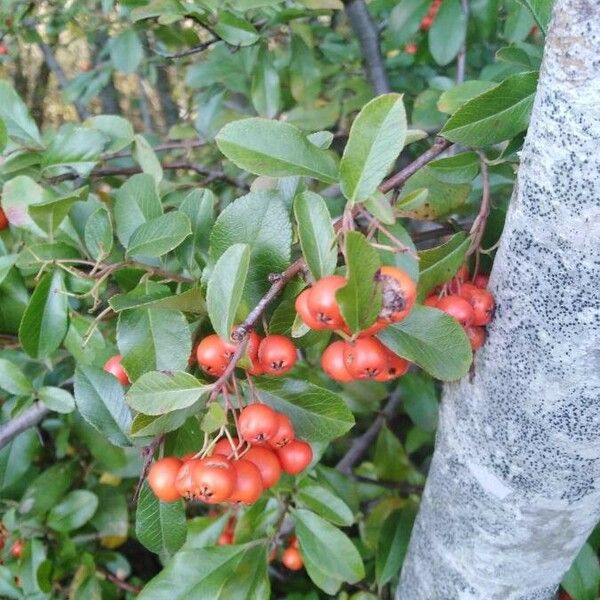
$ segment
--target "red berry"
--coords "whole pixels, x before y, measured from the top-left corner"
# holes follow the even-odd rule
[[[286,445],[295,438],[295,434],[293,426],[290,420],[287,416],[280,413],[276,413],[278,425],[276,432],[268,441],[269,446],[276,448],[282,447]]]
[[[175,457],[165,457],[153,463],[148,474],[148,484],[158,499],[164,502],[173,502],[177,500],[181,497],[175,485],[176,478],[180,469],[183,464],[181,460]]]
[[[414,43],[407,43],[404,48],[404,50],[407,54],[412,55],[416,54],[417,50],[417,45]]]
[[[236,473],[230,461],[225,457],[221,455],[212,455],[214,456],[204,458],[199,461],[192,461],[191,476],[194,487],[195,497],[200,500],[209,504],[216,504],[224,501],[230,497],[234,490],[236,482]]]
[[[234,537],[232,533],[225,531],[223,532],[222,532],[217,541],[217,545],[221,545],[220,546],[233,544],[234,540]]]
[[[232,355],[235,351],[235,345],[224,342],[217,334],[211,334],[201,340],[196,349],[196,355],[198,363],[203,370],[208,374],[217,377],[223,374],[228,365]]]
[[[281,474],[281,466],[277,457],[273,451],[267,448],[255,446],[245,453],[243,457],[246,460],[251,462],[259,469],[263,487],[266,489],[271,487],[279,481]]]
[[[0,210],[0,230],[2,230],[8,227],[9,223],[9,222],[5,213],[3,209],[1,207]]]
[[[282,556],[282,562],[286,568],[293,571],[297,571],[303,568],[303,560],[301,555],[299,549],[292,547],[288,547],[284,552]]]
[[[341,329],[344,325],[344,321],[336,297],[337,290],[346,285],[346,279],[338,275],[332,275],[323,278],[314,284],[307,299],[307,305],[310,312],[318,322],[322,323],[324,328],[333,329]]]
[[[128,385],[130,381],[128,376],[121,364],[122,356],[120,355],[115,355],[106,362],[104,366],[104,371],[108,372],[114,376],[119,380],[122,385]]]
[[[412,278],[406,273],[400,269],[390,266],[382,266],[377,277],[382,286],[382,309],[380,315],[381,319],[390,323],[398,322],[406,317],[410,312],[415,303],[417,290],[416,285]]]
[[[485,274],[479,274],[473,279],[473,284],[477,287],[482,289],[486,289],[488,287],[489,281],[489,275]]]
[[[344,350],[346,342],[339,340],[329,345],[322,354],[321,361],[321,365],[324,372],[332,379],[339,382],[351,382],[354,378],[348,371],[344,359]]]
[[[311,288],[307,288],[298,295],[295,301],[295,309],[303,322],[310,328],[316,330],[323,330],[328,328],[327,325],[316,319],[315,317],[308,307],[308,299],[311,292]]]
[[[175,481],[175,487],[179,495],[187,500],[195,498],[196,494],[196,488],[192,478],[192,470],[194,466],[200,463],[200,459],[189,459],[184,461],[177,474]]]
[[[301,440],[294,440],[276,451],[279,460],[284,471],[289,474],[298,474],[309,466],[313,458],[312,448],[308,443]]]
[[[488,290],[479,288],[472,284],[467,283],[462,286],[460,295],[472,306],[473,314],[472,324],[476,326],[484,326],[491,322],[495,305],[493,296]]]
[[[252,504],[259,499],[263,490],[263,485],[260,471],[254,463],[245,459],[240,459],[232,463],[235,474],[235,484],[233,490],[228,499],[230,503]]]
[[[465,331],[470,341],[471,347],[474,351],[480,348],[484,344],[486,337],[486,333],[483,327],[472,326],[470,327],[466,327]]]
[[[222,455],[231,458],[234,456],[234,450],[232,447],[231,443],[227,437],[224,437],[216,443],[212,451],[212,455]],[[237,437],[233,437],[233,442],[235,447],[237,448],[239,444],[239,440]]]
[[[295,364],[297,357],[296,347],[290,339],[284,336],[278,335],[268,335],[262,341],[259,346],[258,355],[259,361],[265,373],[274,376],[280,376],[292,369]]]
[[[10,552],[11,555],[15,558],[20,558],[22,555],[24,547],[24,544],[22,540],[16,540],[11,547]]]
[[[445,312],[456,319],[464,327],[471,325],[473,321],[474,315],[471,305],[464,298],[454,295],[449,295],[439,299],[437,308]]]
[[[246,349],[246,353],[251,363],[251,367],[246,371],[251,375],[257,376],[263,374],[264,370],[258,358],[258,350],[263,338],[254,331],[250,331],[248,334],[248,339]]]
[[[431,295],[427,296],[423,303],[426,306],[437,308],[439,300],[439,298],[436,293]]]
[[[238,433],[242,439],[252,444],[260,444],[269,440],[276,434],[279,424],[275,411],[267,405],[261,404],[251,404],[242,410],[238,419]]]
[[[410,364],[408,361],[388,350],[387,357],[388,365],[385,371],[376,377],[375,378],[376,381],[386,382],[400,377],[408,371]]]
[[[344,343],[344,363],[349,374],[356,379],[373,379],[382,373],[385,372],[388,366],[388,350],[380,341],[372,337],[370,338],[360,338],[353,342]]]

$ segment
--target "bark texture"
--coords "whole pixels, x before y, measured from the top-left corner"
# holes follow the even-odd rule
[[[397,600],[545,600],[553,598],[559,582],[600,517],[600,154],[600,0],[558,0],[547,40],[540,81],[515,191],[490,283],[498,303],[496,317],[489,329],[489,339],[475,359],[475,377],[447,386],[444,395],[434,457],[397,592]]]

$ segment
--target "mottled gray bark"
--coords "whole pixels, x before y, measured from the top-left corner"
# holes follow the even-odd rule
[[[434,457],[396,597],[401,600],[544,600],[552,598],[562,577],[600,517],[600,143],[600,1],[596,0],[558,0],[548,37],[541,77],[513,198],[490,282],[499,306],[486,344],[476,357],[474,379],[447,386],[444,395]]]

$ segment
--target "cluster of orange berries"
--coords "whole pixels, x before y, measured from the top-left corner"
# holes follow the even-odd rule
[[[463,266],[451,281],[433,294],[427,297],[424,304],[438,309],[445,312],[456,319],[463,327],[469,339],[473,350],[477,350],[484,344],[486,336],[485,327],[492,320],[495,304],[493,296],[487,289],[489,277],[480,273],[475,277],[472,283],[468,282],[469,272],[467,267]]]
[[[296,439],[294,429],[288,417],[263,404],[251,404],[241,410],[237,422],[238,434],[243,442],[236,438],[222,438],[212,445],[207,456],[189,455],[180,459],[172,456],[163,458],[153,463],[148,474],[148,482],[155,495],[163,502],[172,502],[181,498],[199,500],[211,505],[226,502],[233,504],[252,504],[258,500],[264,490],[278,483],[282,472],[295,475],[307,468],[313,460],[312,448],[307,442]]]
[[[404,375],[409,367],[409,363],[389,350],[374,335],[386,327],[405,318],[413,308],[416,300],[416,284],[403,270],[389,266],[382,266],[375,278],[382,289],[382,308],[376,322],[367,329],[359,333],[356,339],[351,341],[341,340],[335,341],[326,348],[321,359],[322,370],[331,378],[339,382],[348,382],[356,380],[374,380],[384,382]],[[335,293],[347,283],[343,276],[333,275],[321,279],[301,293],[296,299],[295,308],[302,321],[309,327],[316,330],[337,330],[344,336],[348,336],[350,332],[343,318]]]
[[[295,346],[289,338],[281,335],[268,335],[263,338],[254,331],[250,331],[247,336],[246,354],[250,362],[250,367],[246,371],[251,375],[262,375],[281,376],[293,368],[297,359],[297,351]],[[211,334],[201,340],[196,349],[196,359],[201,368],[211,376],[218,377],[224,373],[237,347],[233,344],[222,339],[217,334]]]
[[[442,3],[442,0],[433,0],[426,15],[422,20],[420,24],[420,30],[427,31],[431,27],[436,17]]]

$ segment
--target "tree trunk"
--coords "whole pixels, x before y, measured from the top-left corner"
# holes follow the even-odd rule
[[[490,283],[497,300],[497,316],[489,328],[488,342],[476,357],[474,378],[446,386],[432,465],[400,580],[397,598],[403,600],[427,599],[532,600],[552,598],[562,577],[600,517],[600,260],[600,61],[600,2],[596,0],[558,0],[547,40],[543,65],[528,135],[522,153],[520,171]]]

